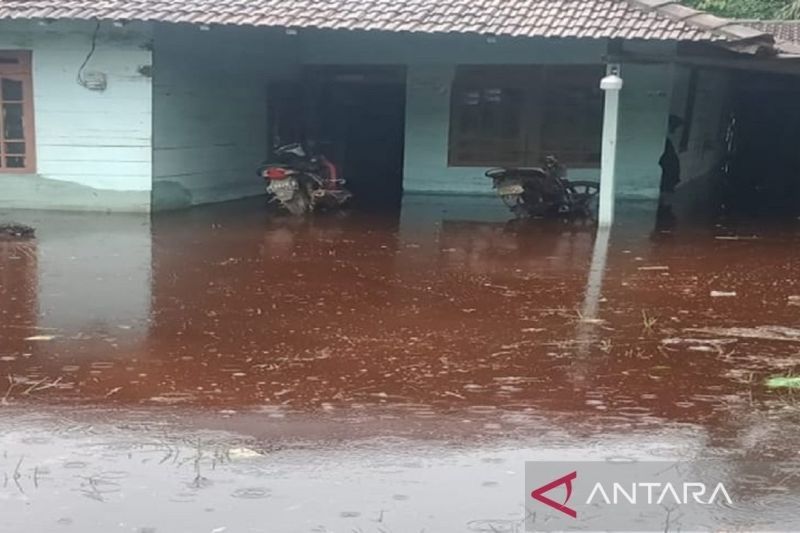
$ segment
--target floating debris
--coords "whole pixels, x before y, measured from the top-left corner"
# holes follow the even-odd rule
[[[35,235],[35,229],[29,226],[15,223],[0,223],[0,238],[6,237],[23,239],[28,238],[33,238]]]
[[[716,336],[769,340],[792,342],[800,342],[800,329],[791,328],[782,326],[760,326],[756,327],[733,327],[727,328],[719,327],[697,328],[689,328],[684,331],[695,333],[701,333]]]
[[[732,236],[716,236],[715,239],[720,240],[726,240],[737,241],[742,240],[746,241],[757,240],[760,238],[756,235],[746,236],[730,235]]]
[[[27,337],[23,340],[30,341],[49,341],[54,339],[58,336],[54,335],[37,335],[33,336]]]
[[[733,344],[739,341],[734,338],[701,339],[697,338],[665,338],[660,343],[666,346],[699,345],[719,346]]]
[[[737,295],[736,291],[711,291],[710,294],[711,297],[736,297]]]
[[[228,451],[228,456],[232,459],[248,459],[260,457],[263,455],[257,451],[250,448],[242,447],[233,448]]]
[[[781,388],[800,389],[800,376],[777,376],[767,379],[765,385],[769,388]]]

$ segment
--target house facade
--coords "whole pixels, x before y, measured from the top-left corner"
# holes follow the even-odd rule
[[[377,176],[358,177],[364,187],[396,187],[411,193],[482,194],[492,192],[484,173],[488,167],[537,165],[546,154],[556,154],[570,169],[570,177],[600,177],[605,99],[599,83],[612,64],[625,82],[620,97],[614,178],[618,196],[656,197],[659,191],[659,166],[671,113],[690,118],[691,134],[681,139],[686,179],[705,176],[717,166],[725,148],[723,131],[731,72],[699,59],[723,55],[726,61],[778,55],[772,35],[662,1],[626,0],[409,1],[365,0],[342,2],[174,0],[35,2],[0,0],[0,71],[3,106],[0,207],[124,211],[172,209],[263,194],[263,184],[253,172],[276,142],[298,135],[338,138],[333,155],[352,162],[351,168],[378,168]],[[688,46],[694,64],[676,61]],[[381,182],[396,173],[397,184]]]

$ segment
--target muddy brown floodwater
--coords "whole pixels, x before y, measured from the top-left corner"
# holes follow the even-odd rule
[[[38,229],[35,241],[0,240],[0,532],[399,532],[522,531],[524,460],[544,459],[716,457],[729,462],[800,459],[800,404],[790,388],[767,389],[765,379],[797,373],[800,363],[800,223],[796,219],[778,226],[680,221],[672,231],[657,230],[651,204],[625,205],[611,234],[562,223],[512,224],[495,199],[407,197],[400,213],[332,215],[296,220],[267,213],[260,202],[243,202],[154,217],[24,212],[4,214]],[[797,507],[768,509],[776,520],[797,518]]]

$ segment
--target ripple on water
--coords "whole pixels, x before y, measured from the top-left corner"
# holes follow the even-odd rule
[[[615,410],[617,414],[625,416],[634,417],[638,417],[649,416],[653,414],[653,410],[645,407],[626,406],[628,407],[622,407]]]
[[[479,520],[474,520],[467,523],[467,529],[472,532],[499,533],[519,533],[522,529],[522,524],[516,520],[492,519],[481,519]]]
[[[237,489],[230,495],[235,498],[246,499],[262,499],[267,498],[271,496],[271,490],[267,488],[261,487],[248,487]]]
[[[24,444],[35,445],[43,445],[51,443],[52,439],[48,437],[40,436],[31,436],[27,437],[23,437],[20,441]]]

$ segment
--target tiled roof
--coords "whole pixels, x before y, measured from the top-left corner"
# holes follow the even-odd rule
[[[0,0],[0,19],[105,19],[306,28],[426,32],[449,32],[536,37],[604,38],[698,41],[733,41],[771,38],[763,33],[679,5],[671,0]]]
[[[772,34],[777,40],[800,44],[800,21],[740,21],[745,25],[766,33]]]

